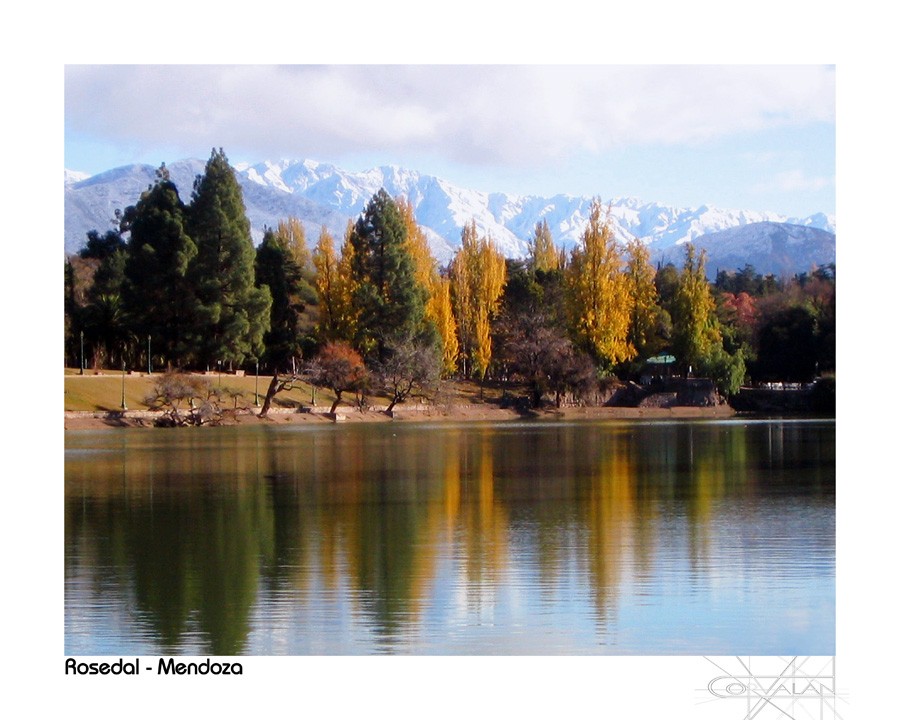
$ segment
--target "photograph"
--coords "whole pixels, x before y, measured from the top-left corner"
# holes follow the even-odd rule
[[[65,283],[65,650],[67,655],[360,655],[381,654],[835,655],[835,88],[833,66],[66,66]]]
[[[522,660],[670,663],[691,660],[693,702],[717,717],[844,717],[835,681],[838,664],[836,504],[836,65],[825,64],[66,64],[63,71],[64,139],[64,319],[63,644],[66,677],[244,675],[254,662],[362,662],[380,678],[393,673],[375,658],[453,658],[492,669]]]

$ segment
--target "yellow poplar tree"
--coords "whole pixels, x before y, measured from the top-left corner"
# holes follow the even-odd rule
[[[632,306],[632,301],[620,251],[610,225],[608,212],[604,210],[599,200],[595,199],[592,204],[589,221],[577,247],[573,249],[565,273],[565,285],[568,315],[573,334],[580,343],[589,350],[605,369],[634,357],[636,352],[628,337]]]
[[[310,253],[307,245],[305,228],[297,217],[290,217],[279,222],[275,233],[281,244],[290,254],[300,271],[305,274],[309,270],[310,264]]]
[[[463,228],[461,245],[451,264],[451,279],[453,291],[453,303],[459,331],[460,352],[464,360],[470,361],[470,367],[465,370],[477,373],[483,381],[492,357],[491,322],[498,310],[500,296],[506,281],[506,265],[505,260],[490,237],[479,237],[474,220]]]
[[[352,245],[345,240],[339,257],[335,249],[333,236],[323,225],[312,259],[316,271],[315,286],[320,305],[320,315],[319,334],[323,340],[342,340],[349,341],[355,328],[354,315],[352,304],[351,277],[349,272],[350,258],[352,254]]]
[[[316,271],[315,284],[320,306],[320,335],[325,339],[337,339],[338,311],[337,305],[338,269],[339,262],[334,245],[334,240],[329,231],[323,225],[313,255],[313,263]]]
[[[722,338],[717,319],[715,304],[705,270],[706,252],[702,251],[697,257],[693,243],[687,243],[685,263],[679,276],[673,303],[673,344],[677,360],[686,368],[690,366],[693,369],[706,360],[722,345]]]
[[[432,255],[425,236],[415,219],[414,209],[411,202],[403,198],[399,198],[396,203],[407,232],[406,234],[407,250],[413,261],[415,281],[425,289],[429,297],[433,288],[434,281],[437,276],[437,262]]]
[[[458,351],[457,330],[451,307],[449,281],[439,275],[437,262],[432,254],[424,233],[418,225],[415,219],[414,209],[410,201],[402,198],[396,201],[407,230],[408,251],[413,260],[415,280],[426,290],[425,320],[434,324],[441,339],[443,369],[445,374],[450,374],[455,371]]]
[[[449,375],[455,372],[457,365],[457,359],[459,352],[459,345],[457,337],[457,325],[454,317],[451,298],[451,283],[449,278],[438,277],[434,295],[426,309],[427,312],[434,314],[435,323],[443,343],[442,364],[444,374]]]
[[[355,249],[350,237],[354,231],[354,224],[352,220],[348,220],[341,249],[341,254],[338,269],[338,280],[337,291],[338,327],[341,337],[349,341],[355,337],[359,320],[359,310],[354,303],[354,297],[356,289],[352,268],[353,264]]]
[[[632,301],[629,340],[639,356],[645,348],[650,347],[654,336],[660,310],[655,282],[655,270],[651,264],[649,250],[645,244],[636,239],[632,239],[626,244],[627,261],[626,274],[628,290]]]
[[[545,219],[536,224],[534,238],[529,244],[529,251],[531,258],[531,270],[552,271],[560,268],[560,254],[553,241],[552,234]]]

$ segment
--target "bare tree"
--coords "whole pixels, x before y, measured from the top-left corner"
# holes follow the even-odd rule
[[[260,418],[266,418],[275,395],[281,392],[289,391],[293,389],[295,384],[300,382],[302,376],[300,372],[296,371],[280,375],[277,369],[276,369],[268,387],[265,396],[259,415]]]
[[[561,405],[563,394],[569,390],[581,395],[588,391],[596,375],[596,368],[587,356],[577,350],[561,329],[551,324],[544,314],[537,312],[504,318],[499,333],[502,360],[512,376],[528,386],[532,408],[540,406],[544,395],[549,392],[554,393],[556,406]]]
[[[158,424],[176,426],[215,424],[220,423],[228,410],[221,405],[224,398],[231,398],[234,402],[234,410],[237,411],[237,399],[240,393],[213,385],[207,378],[179,373],[170,372],[157,377],[154,383],[153,394],[145,398],[145,404],[152,410],[163,411]]]
[[[388,358],[376,367],[375,375],[379,387],[390,399],[386,412],[390,413],[397,403],[402,403],[413,393],[426,393],[437,385],[440,377],[442,362],[441,354],[434,345],[407,338],[396,343],[388,348]]]

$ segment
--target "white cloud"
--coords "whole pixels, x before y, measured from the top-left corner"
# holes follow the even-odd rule
[[[359,152],[428,153],[466,164],[520,164],[637,144],[695,143],[775,126],[834,120],[834,68],[818,66],[455,66],[437,65],[353,66],[192,66],[69,66],[66,73],[66,131],[85,137],[100,137],[132,146],[182,148],[187,152],[207,151],[212,145],[251,154],[253,159],[304,156],[327,158]]]
[[[807,192],[811,191],[815,192],[825,189],[834,185],[834,178],[821,176],[811,177],[799,169],[795,169],[778,173],[772,177],[770,182],[758,184],[754,189],[758,191],[775,191],[788,193]]]

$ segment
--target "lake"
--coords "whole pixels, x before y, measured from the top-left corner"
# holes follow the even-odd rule
[[[835,424],[834,420],[736,420],[371,424],[67,431],[65,438],[65,646],[66,655],[354,655],[358,654],[523,655],[835,655]]]

